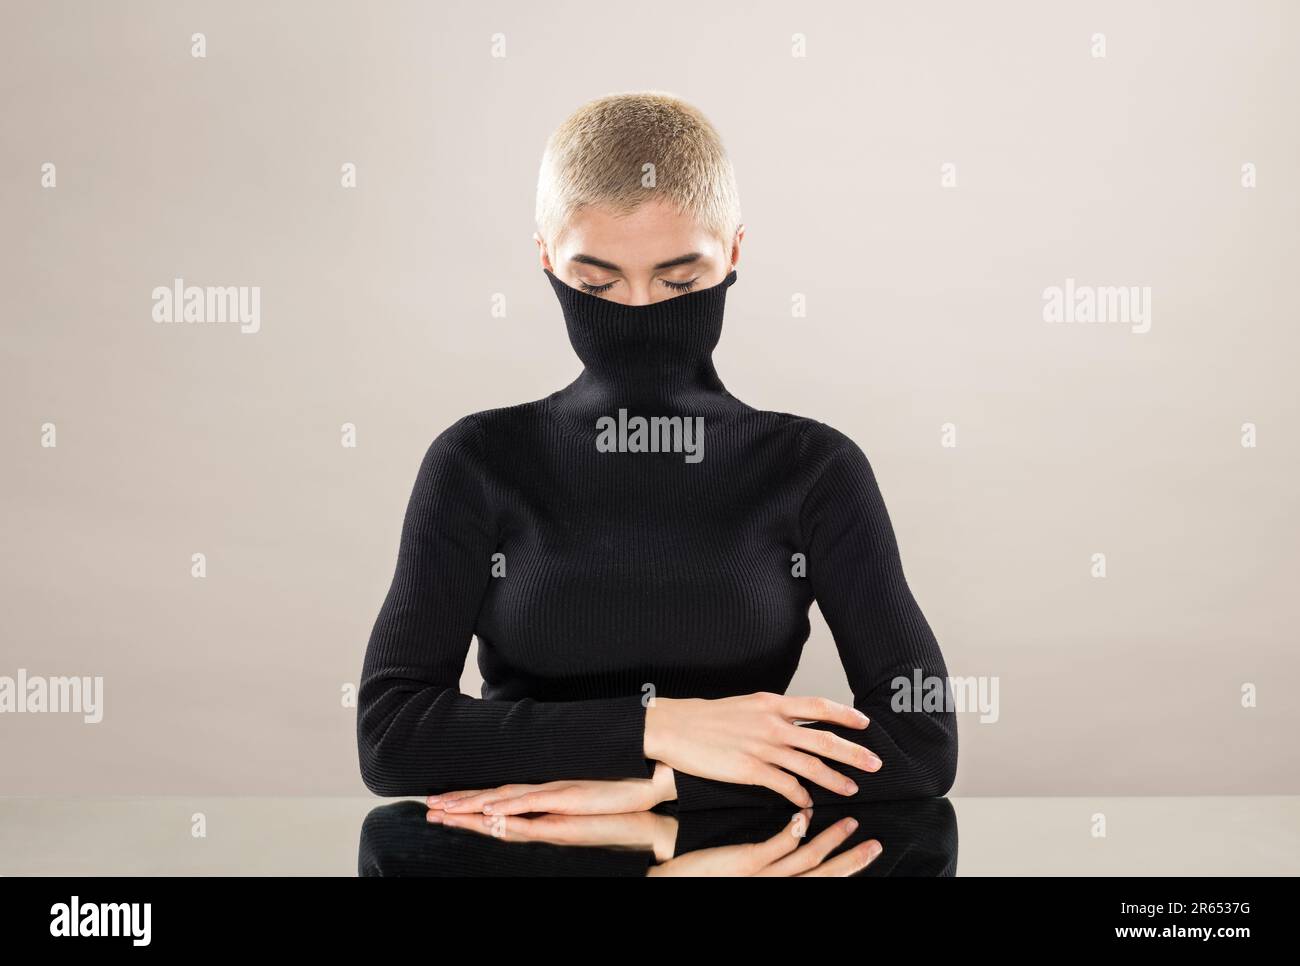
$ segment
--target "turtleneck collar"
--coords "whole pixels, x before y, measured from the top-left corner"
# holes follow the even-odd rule
[[[728,393],[713,367],[712,354],[721,334],[727,289],[738,279],[735,269],[713,286],[645,305],[623,305],[569,286],[549,270],[544,270],[560,303],[571,344],[585,368],[575,381],[552,396],[552,407],[562,415],[588,426],[601,416],[616,416],[621,407],[633,415],[682,415],[715,418],[749,408]]]

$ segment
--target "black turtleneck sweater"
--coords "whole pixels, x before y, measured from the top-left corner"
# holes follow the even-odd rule
[[[565,779],[650,778],[653,766],[643,751],[646,702],[651,696],[713,698],[788,688],[809,632],[809,607],[816,600],[834,638],[857,707],[872,719],[866,730],[814,723],[872,749],[884,763],[875,774],[827,760],[859,785],[857,800],[931,796],[950,789],[957,758],[956,720],[950,706],[893,710],[896,678],[947,679],[943,656],[905,580],[891,523],[867,457],[851,439],[819,421],[751,408],[726,391],[712,363],[734,270],[720,284],[647,305],[623,305],[580,291],[547,272],[584,371],[572,384],[542,400],[469,415],[439,434],[425,453],[406,511],[395,575],[369,640],[359,691],[358,732],[361,771],[368,788],[381,795],[418,795]],[[635,430],[634,417],[679,417],[703,428],[702,459],[688,458],[693,437],[669,438],[657,451],[637,451],[635,436],[614,449],[597,445],[605,419],[621,420]],[[729,784],[677,772],[679,809],[785,802],[768,788]],[[472,637],[478,636],[482,698],[460,694],[460,678]],[[849,800],[800,777],[816,803]]]

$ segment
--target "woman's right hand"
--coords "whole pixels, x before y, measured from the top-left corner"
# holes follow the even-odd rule
[[[881,854],[882,844],[873,838],[828,859],[831,852],[847,841],[859,825],[854,818],[845,818],[833,824],[809,842],[801,844],[811,817],[811,810],[804,810],[795,815],[791,823],[765,842],[717,847],[690,852],[649,868],[647,876],[749,876],[816,877],[856,875]]]
[[[823,758],[839,761],[872,773],[881,767],[880,759],[865,747],[823,729],[800,727],[795,721],[822,721],[859,729],[868,727],[869,719],[855,708],[819,697],[798,697],[761,692],[719,699],[653,699],[646,710],[644,754],[680,772],[707,779],[768,787],[801,808],[811,806],[813,799],[794,776],[799,775],[834,792],[851,796],[859,790],[852,780],[824,763]]]

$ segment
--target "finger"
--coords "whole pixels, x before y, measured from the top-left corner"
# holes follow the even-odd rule
[[[791,719],[832,722],[855,728],[865,728],[869,722],[867,716],[850,706],[821,697],[802,697],[780,696],[777,703],[780,714]]]
[[[784,741],[792,747],[804,749],[822,757],[845,763],[869,772],[878,771],[882,765],[880,758],[868,748],[821,728],[793,725],[779,731],[778,740]]]
[[[458,814],[431,810],[426,817],[431,823],[453,828],[457,828],[510,841],[526,841],[526,829],[515,827],[515,824],[508,824],[504,818],[473,813]],[[514,818],[509,822],[516,823],[527,821],[522,819]]]
[[[831,825],[812,840],[801,846],[794,852],[782,858],[757,874],[761,876],[779,876],[786,877],[795,876],[815,868],[823,862],[827,856],[846,841],[858,827],[857,819],[845,818]]]
[[[482,829],[489,835],[500,840],[510,842],[533,841],[532,828],[528,819],[516,817],[508,819],[504,816],[488,815],[475,816],[469,815],[464,817],[466,822],[481,822]]]
[[[492,789],[473,794],[448,803],[444,807],[444,811],[451,813],[480,812],[484,804],[500,799],[514,796],[522,793],[524,789],[520,786],[508,786]]]
[[[479,821],[484,817],[478,813],[461,815],[446,812],[440,809],[429,809],[426,813],[426,821],[431,824],[463,828],[471,828],[475,831],[481,831],[481,826],[472,826],[467,823],[471,821]]]
[[[793,815],[790,822],[769,839],[750,845],[750,864],[747,874],[756,874],[797,849],[801,843],[811,819],[812,809],[806,807]]]
[[[839,877],[852,876],[872,863],[884,849],[878,840],[872,839],[840,854],[815,868],[800,874],[800,877]]]
[[[811,796],[791,774],[765,762],[761,762],[755,779],[748,783],[769,788],[782,796],[799,808],[809,808],[813,803]]]
[[[604,815],[584,816],[549,813],[530,818],[503,815],[455,816],[457,821],[481,823],[480,831],[509,842],[545,842],[557,845],[626,847],[630,845],[641,846],[641,838],[630,831],[623,815]]]
[[[462,790],[428,796],[426,799],[426,805],[430,807],[443,807],[447,803],[461,799],[470,796],[482,794],[491,789],[480,789],[476,790]]]
[[[503,841],[515,842],[532,841],[538,837],[532,820],[517,816],[485,815],[475,816],[464,816],[465,822],[478,822],[486,833]]]
[[[850,778],[831,768],[820,759],[791,749],[777,747],[770,752],[772,763],[803,777],[837,794],[848,796],[856,794],[859,788]]]
[[[572,803],[573,796],[568,788],[542,791],[535,790],[516,795],[512,797],[487,802],[481,807],[485,814],[498,815],[519,815],[535,812],[563,813]]]
[[[507,841],[544,841],[554,844],[585,844],[592,836],[591,824],[577,824],[583,820],[568,815],[544,814],[531,819],[516,815],[495,815],[465,816],[468,821],[479,821],[489,834]]]

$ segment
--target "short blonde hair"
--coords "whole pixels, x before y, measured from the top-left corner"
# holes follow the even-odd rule
[[[565,120],[549,138],[540,168],[535,214],[539,233],[546,245],[553,245],[572,216],[583,207],[597,204],[612,208],[617,214],[629,214],[651,198],[663,198],[729,246],[742,221],[733,168],[715,129],[700,111],[670,93],[652,91],[609,94],[586,103]]]

